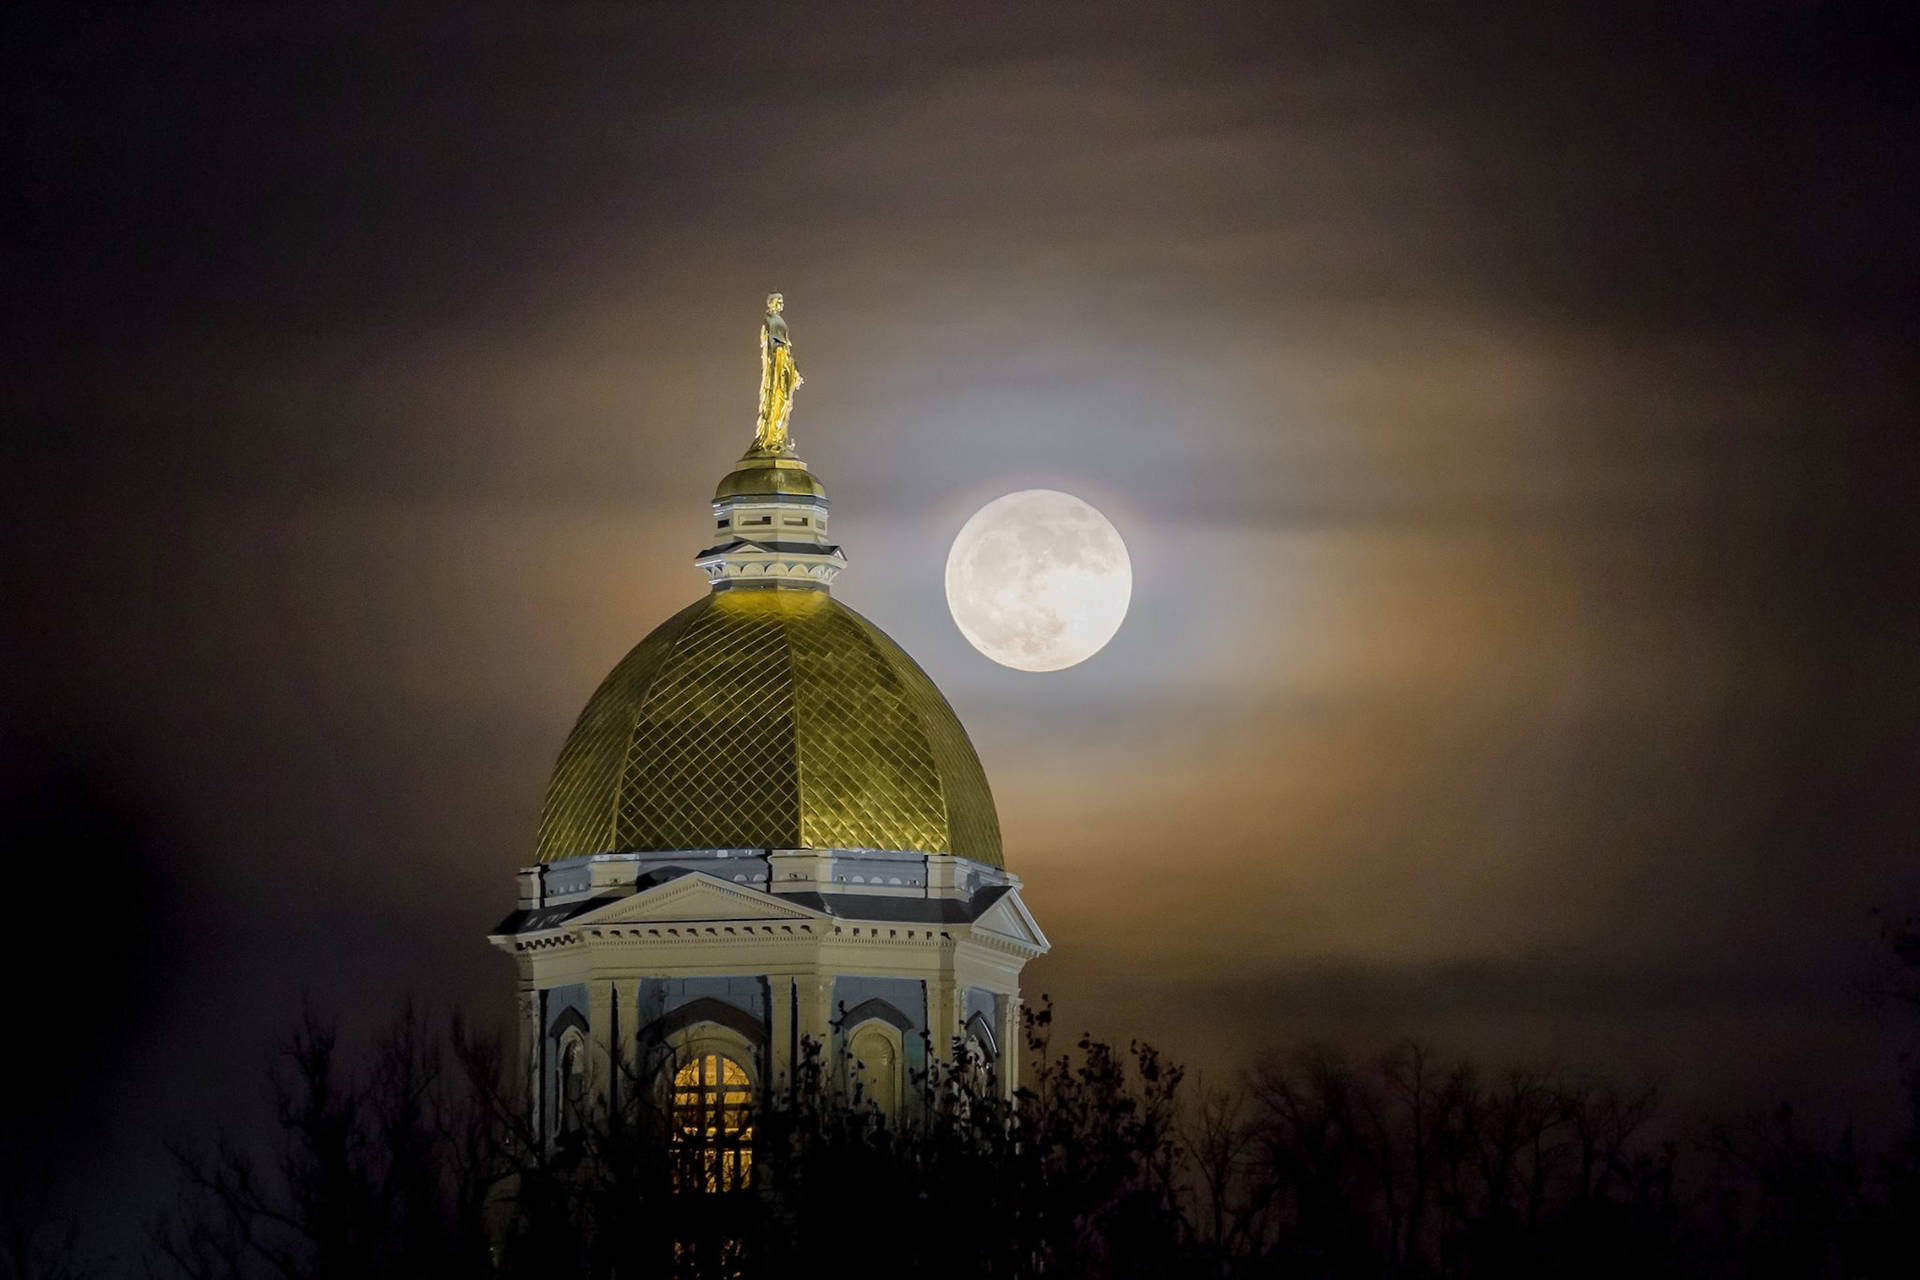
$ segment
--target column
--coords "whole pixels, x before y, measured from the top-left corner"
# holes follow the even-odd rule
[[[1020,1014],[1021,1000],[1017,994],[996,994],[995,999],[995,1034],[1000,1053],[999,1061],[996,1065],[998,1077],[1004,1096],[1011,1097],[1018,1087],[1020,1061],[1024,1049],[1022,1024]]]
[[[595,977],[588,980],[588,1036],[590,1047],[590,1086],[595,1095],[611,1103],[618,1099],[618,1090],[614,1086],[614,1053],[618,1031],[614,983],[607,979]]]
[[[777,1091],[784,1089],[790,1081],[792,1069],[792,1056],[797,1043],[795,1016],[796,991],[794,987],[795,977],[788,972],[767,975],[769,1010],[769,1041],[765,1066],[767,1088]]]
[[[833,978],[831,974],[812,973],[796,975],[799,1018],[798,1035],[817,1041],[821,1047],[821,1064],[831,1080],[837,1064],[833,1060],[833,1041],[831,1022],[835,1014],[832,1004]]]
[[[953,1056],[953,1040],[959,1032],[960,991],[957,978],[950,972],[928,980],[928,1024],[932,1050],[935,1056],[942,1061],[951,1061]]]
[[[523,980],[516,993],[516,1010],[518,1025],[516,1049],[518,1055],[517,1070],[527,1089],[526,1100],[537,1132],[545,1132],[540,1127],[543,1121],[541,1113],[544,1103],[542,1050],[545,1006],[545,993],[533,987],[530,980]]]

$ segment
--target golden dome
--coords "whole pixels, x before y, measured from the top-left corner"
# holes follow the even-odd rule
[[[716,502],[739,497],[768,495],[795,496],[825,500],[825,489],[797,458],[749,452],[719,483],[715,495]]]
[[[830,848],[952,853],[998,867],[1002,862],[997,816],[981,765],[958,719],[930,679],[888,636],[823,590],[731,589],[716,591],[663,623],[616,666],[589,701],[563,749],[547,793],[538,838],[539,862],[613,851]]]

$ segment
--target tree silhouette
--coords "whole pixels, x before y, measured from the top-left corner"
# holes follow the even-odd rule
[[[179,1207],[155,1228],[147,1273],[203,1280],[464,1277],[758,1276],[843,1269],[855,1261],[919,1276],[1505,1280],[1509,1277],[1911,1277],[1920,1209],[1920,1081],[1910,1063],[1908,1127],[1885,1143],[1809,1133],[1791,1108],[1711,1126],[1684,1143],[1664,1136],[1653,1091],[1522,1070],[1490,1074],[1411,1041],[1358,1061],[1318,1046],[1262,1061],[1236,1088],[1183,1090],[1184,1072],[1143,1043],[1120,1048],[1084,1035],[1061,1048],[1045,999],[1024,1024],[1025,1088],[1003,1099],[990,1066],[962,1044],[909,1084],[915,1103],[893,1120],[864,1096],[859,1069],[807,1041],[788,1087],[756,1100],[747,1123],[707,1140],[740,1144],[749,1179],[708,1180],[671,1111],[672,1053],[663,1045],[633,1045],[583,1096],[559,1134],[542,1134],[515,1057],[456,1018],[434,1024],[405,1009],[369,1054],[348,1056],[331,1026],[307,1014],[289,1037],[271,1076],[278,1135],[270,1151],[252,1152],[226,1139],[175,1148],[183,1188]],[[10,1204],[13,1255],[0,1277],[81,1277],[70,1239]],[[1891,967],[1876,990],[1891,1003],[1920,1011],[1920,924],[1886,925]]]

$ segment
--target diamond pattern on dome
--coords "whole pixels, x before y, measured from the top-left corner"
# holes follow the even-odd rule
[[[619,788],[634,729],[634,710],[685,628],[708,606],[705,598],[680,611],[644,639],[611,672],[581,714],[562,751],[550,783],[537,838],[537,861],[544,862],[583,853],[601,852],[614,848],[614,812],[608,800]]]
[[[617,848],[628,849],[791,847],[798,842],[800,827],[797,798],[793,672],[789,661],[785,619],[774,592],[726,593],[682,635],[670,662],[656,678],[639,712],[625,767],[615,828]]]
[[[870,848],[877,832],[890,832],[885,848],[948,851],[946,811],[940,776],[917,715],[899,678],[852,613],[835,610],[818,625],[793,630],[793,661],[797,672],[795,713],[801,737],[800,784],[804,803],[803,840],[805,847]],[[844,696],[848,685],[864,693],[857,699]]]
[[[943,780],[946,800],[946,823],[951,852],[996,866],[1004,865],[997,811],[981,763],[961,723],[932,680],[906,652],[879,628],[859,619],[878,652],[888,659],[908,704],[915,708],[937,776]]]
[[[674,615],[623,660],[591,698],[560,757],[542,814],[538,861],[611,851],[735,848],[846,848],[955,853],[999,866],[1001,858],[997,819],[981,768],[964,731],[930,679],[879,629],[820,590],[723,590]]]

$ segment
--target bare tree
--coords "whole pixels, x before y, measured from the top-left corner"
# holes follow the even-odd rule
[[[98,1273],[94,1265],[83,1253],[79,1223],[59,1210],[55,1188],[48,1180],[35,1176],[37,1171],[17,1167],[4,1170],[0,1184],[0,1280],[89,1280]]]
[[[1657,1095],[1528,1069],[1490,1075],[1412,1041],[1360,1060],[1317,1046],[1262,1062],[1238,1088],[1185,1090],[1182,1070],[1142,1043],[1121,1048],[1083,1035],[1062,1048],[1045,998],[1024,1023],[1024,1090],[1002,1098],[991,1064],[957,1041],[912,1080],[913,1105],[890,1117],[864,1096],[851,1065],[808,1040],[786,1091],[757,1099],[735,1141],[753,1176],[719,1183],[690,1176],[703,1158],[671,1111],[674,1058],[664,1045],[631,1045],[554,1133],[543,1128],[525,1064],[456,1017],[442,1028],[405,1011],[366,1055],[347,1055],[331,1025],[304,1016],[271,1073],[278,1141],[257,1153],[227,1140],[178,1149],[181,1208],[157,1228],[151,1273],[210,1280],[489,1276],[552,1280],[805,1274],[845,1264],[855,1228],[860,1252],[913,1276],[1142,1278],[1488,1280],[1527,1277],[1889,1277],[1910,1275],[1918,1162],[1907,1148],[1863,1154],[1849,1130],[1830,1140],[1807,1134],[1791,1109],[1714,1127],[1687,1147],[1656,1137]],[[9,1209],[5,1279],[77,1280],[73,1240]],[[1909,981],[1920,954],[1897,929],[1888,936]]]

